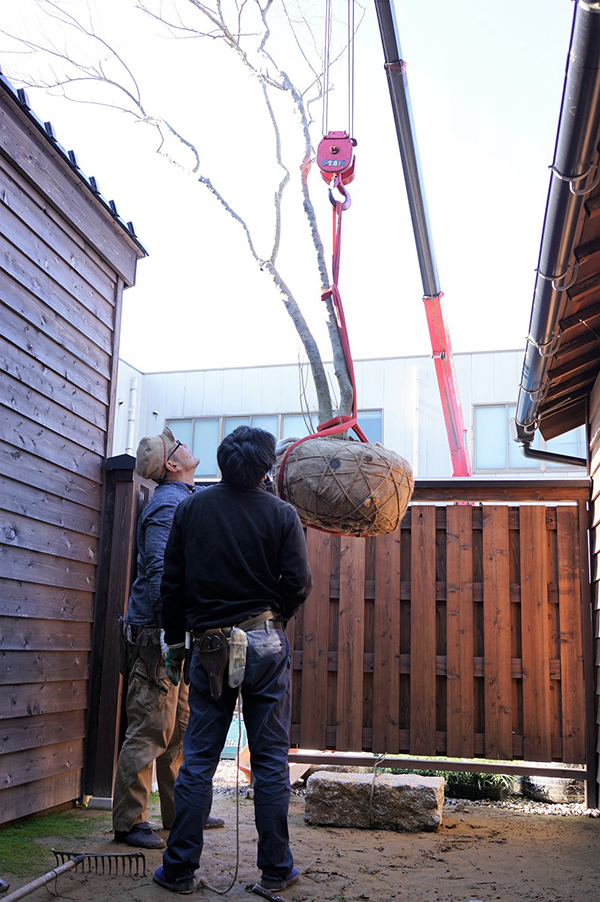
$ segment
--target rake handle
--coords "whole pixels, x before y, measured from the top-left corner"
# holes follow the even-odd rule
[[[57,878],[62,874],[74,868],[84,859],[85,855],[80,855],[60,865],[31,882],[23,886],[6,896],[3,896],[2,902],[14,902],[26,896]]]

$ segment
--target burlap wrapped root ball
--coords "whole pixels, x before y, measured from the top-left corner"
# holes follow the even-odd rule
[[[316,437],[303,442],[292,449],[285,462],[282,489],[283,498],[295,506],[303,523],[341,534],[365,537],[392,533],[398,526],[410,500],[414,484],[411,467],[403,457],[379,444],[327,437]],[[286,452],[294,439],[279,443],[273,481],[278,485],[279,471]]]

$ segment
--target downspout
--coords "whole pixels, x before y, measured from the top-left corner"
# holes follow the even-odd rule
[[[578,458],[573,456],[533,449],[528,445],[520,442],[519,446],[523,454],[527,458],[553,462],[557,464],[563,464],[569,466],[587,467],[587,463],[586,459]]]
[[[134,438],[136,419],[138,381],[138,377],[132,377],[130,385],[127,434],[126,443],[126,454],[134,454]]]
[[[524,457],[573,467],[583,467],[587,468],[587,459],[531,448],[530,446],[531,438],[526,441],[519,437],[516,431],[516,422],[513,418],[510,423],[513,440],[517,442]]]
[[[578,223],[585,196],[595,187],[600,171],[596,172],[592,166],[599,138],[600,108],[600,1],[578,0],[575,10],[558,130],[544,221],[531,316],[517,403],[515,420],[511,423],[514,438],[525,456],[575,466],[587,467],[587,460],[543,451],[535,451],[530,447],[539,424],[540,407],[547,390],[547,376],[551,359],[560,346],[561,336],[560,319],[562,314],[564,293],[576,281],[578,264],[574,253]]]

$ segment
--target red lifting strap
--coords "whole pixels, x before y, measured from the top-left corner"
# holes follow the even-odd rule
[[[357,423],[357,407],[355,375],[343,307],[338,287],[341,246],[341,232],[342,212],[350,207],[350,197],[343,185],[341,176],[335,175],[330,183],[330,197],[333,207],[333,235],[332,284],[322,292],[322,300],[331,297],[336,315],[338,329],[345,361],[353,392],[352,415],[338,415],[325,422],[318,425],[317,432],[296,441],[288,448],[282,461],[278,476],[278,495],[285,500],[283,482],[286,462],[290,452],[300,444],[311,439],[323,436],[339,434],[352,429],[362,443],[368,440]],[[335,199],[332,193],[336,188],[342,196],[343,200]]]
[[[364,442],[368,441],[361,429],[357,424],[357,405],[355,375],[346,322],[341,297],[338,286],[341,250],[341,236],[342,212],[350,206],[350,198],[342,183],[341,177],[335,176],[331,184],[330,196],[333,204],[333,234],[332,285],[322,293],[322,300],[331,297],[336,314],[338,328],[346,365],[353,392],[352,417],[342,416],[336,417],[324,424],[320,424],[317,431],[321,434],[333,434],[346,431],[352,428],[360,440]],[[343,201],[332,197],[332,192],[337,188],[343,197]]]

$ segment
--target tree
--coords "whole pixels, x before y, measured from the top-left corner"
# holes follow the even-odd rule
[[[335,412],[347,416],[352,411],[353,391],[342,348],[336,314],[327,290],[329,283],[323,243],[319,233],[308,181],[314,160],[312,111],[324,94],[323,61],[315,35],[322,35],[324,5],[318,3],[316,13],[299,0],[214,0],[213,4],[194,0],[130,0],[129,7],[152,22],[164,36],[179,41],[186,50],[190,42],[207,42],[234,56],[237,72],[247,71],[262,104],[272,136],[272,163],[277,176],[273,197],[268,199],[273,211],[270,241],[259,240],[251,211],[241,209],[235,196],[213,182],[202,166],[202,142],[148,101],[142,84],[115,41],[106,37],[106,3],[34,0],[39,17],[37,32],[3,31],[3,66],[15,83],[26,88],[41,88],[74,101],[97,104],[127,115],[151,127],[157,135],[156,151],[189,174],[209,193],[243,233],[249,254],[275,287],[305,348],[315,385],[320,423],[334,415],[334,402],[322,358],[293,289],[279,265],[281,245],[285,238],[285,198],[296,188],[295,203],[300,204],[314,253],[312,264],[317,270],[327,312],[327,324],[339,394]],[[298,140],[291,148],[281,124],[294,113]],[[328,50],[331,59],[342,58],[345,42]],[[287,57],[285,70],[277,60],[277,55]],[[176,91],[177,72],[170,75]]]

